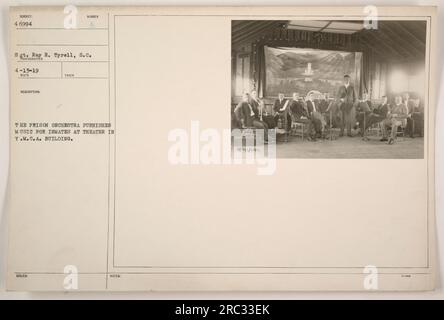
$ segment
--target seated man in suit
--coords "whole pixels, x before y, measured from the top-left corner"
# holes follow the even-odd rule
[[[383,99],[382,103],[378,106],[374,108],[366,120],[366,126],[365,130],[373,125],[382,121],[387,118],[387,115],[390,109],[387,96],[383,96],[382,99]]]
[[[259,119],[264,122],[265,122],[269,129],[272,129],[276,127],[276,124],[273,116],[270,115],[266,109],[265,103],[258,97],[257,92],[258,91],[254,90],[252,91],[251,92],[250,99],[250,103],[259,110]]]
[[[306,100],[308,114],[313,124],[313,126],[315,130],[315,138],[318,137],[322,137],[323,135],[324,128],[325,126],[323,117],[319,110],[319,106],[315,101],[312,92],[309,96],[307,102]]]
[[[329,103],[329,101],[327,97],[327,94],[325,94],[324,98],[320,100],[319,105],[319,109],[320,113],[324,113],[328,111]]]
[[[406,106],[408,111],[408,115],[406,129],[406,134],[410,135],[411,136],[413,135],[412,128],[413,130],[413,126],[412,122],[411,115],[413,111],[413,101],[414,100],[410,99],[410,95],[408,92],[404,92],[402,95],[402,103]]]
[[[293,98],[290,103],[290,107],[291,115],[294,121],[297,122],[303,123],[307,125],[307,130],[309,139],[316,139],[314,138],[316,137],[311,135],[313,125],[312,121],[309,116],[306,106],[304,102],[299,96],[300,95],[297,92],[293,93]]]
[[[308,114],[303,102],[299,96],[300,95],[296,92],[292,94],[292,99],[289,104],[290,108],[291,114],[294,118],[294,120],[298,120],[306,118],[308,118]]]
[[[234,111],[237,118],[241,123],[242,128],[253,127],[259,129],[264,130],[264,141],[268,143],[268,127],[266,123],[260,120],[259,116],[259,112],[258,108],[254,105],[250,103],[250,96],[248,93],[244,93],[242,97],[242,101],[237,105]]]
[[[283,93],[279,93],[278,95],[278,99],[275,100],[273,107],[273,109],[275,113],[275,120],[277,124],[279,119],[279,118],[283,119],[286,125],[285,129],[288,131],[291,129],[291,119],[289,105],[289,101],[285,98]]]
[[[420,132],[419,133],[421,137],[423,136],[424,124],[424,111],[422,107],[420,105],[420,100],[419,98],[415,98],[413,99],[409,99],[409,102],[410,106],[408,106],[409,114],[407,119],[406,134],[408,134],[412,139],[414,136],[415,131],[416,132]]]
[[[410,115],[413,110],[414,106],[414,100],[410,98],[410,94],[407,92],[405,92],[402,96],[402,103],[407,106],[407,108]]]
[[[388,103],[388,98],[387,96],[383,96],[382,99],[382,103],[378,106],[373,109],[373,114],[380,117],[381,119],[382,120],[386,118],[390,110],[390,106]]]
[[[251,90],[249,101],[250,103],[253,107],[258,109],[259,111],[260,116],[262,116],[264,111],[264,104],[262,100],[258,97],[257,92],[258,91],[254,90],[252,92]]]
[[[412,118],[414,122],[414,124],[412,132],[415,131],[419,133],[420,137],[424,137],[424,106],[422,105],[421,104],[419,96],[418,98],[414,99],[414,108],[412,114]],[[413,135],[410,136],[413,138]]]
[[[356,119],[358,121],[360,130],[360,133],[363,137],[365,131],[369,126],[369,121],[371,117],[372,111],[372,107],[371,102],[367,93],[364,92],[362,95],[362,99],[357,103],[356,110],[357,114]]]
[[[395,97],[395,103],[388,114],[387,118],[382,121],[382,129],[383,137],[382,141],[388,140],[388,144],[393,144],[396,138],[399,125],[400,126],[406,126],[408,111],[407,106],[402,103],[402,97],[399,95]],[[388,137],[388,133],[387,128],[390,127],[391,131],[390,137]]]

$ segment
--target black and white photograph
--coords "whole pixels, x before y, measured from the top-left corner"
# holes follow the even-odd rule
[[[152,318],[153,308],[145,310],[150,319],[252,318],[285,319],[301,311],[296,307],[278,306],[269,301],[300,299],[444,299],[443,149],[444,53],[441,38],[444,12],[442,4],[391,3],[387,0],[370,4],[353,0],[334,7],[334,2],[240,3],[207,5],[170,3],[164,5],[148,0],[144,4],[126,5],[109,0],[99,6],[80,1],[69,4],[53,0],[54,5],[38,5],[25,0],[10,0],[3,10],[0,88],[3,152],[0,152],[2,205],[0,221],[0,299],[137,299],[170,300],[158,306],[164,316]]]
[[[257,132],[264,133],[266,143],[270,130],[275,132],[276,154],[278,158],[420,159],[424,158],[424,134],[428,81],[426,69],[426,46],[427,22],[423,20],[379,20],[372,21],[334,20],[232,20],[232,50],[231,123],[232,129],[239,129],[243,137],[252,136],[257,138]]]

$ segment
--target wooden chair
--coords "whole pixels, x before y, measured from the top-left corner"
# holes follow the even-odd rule
[[[398,139],[398,137],[402,137],[402,142],[405,138],[405,131],[406,127],[403,125],[399,126],[398,126],[396,134],[396,138]]]
[[[302,120],[298,120],[292,121],[290,134],[293,136],[300,136],[303,142],[305,136],[307,136],[308,135],[307,130],[308,124],[306,123],[310,120],[307,119],[307,120],[300,119]]]
[[[244,128],[240,128],[242,138],[243,137],[255,136],[256,130],[256,128],[254,127],[242,127]]]
[[[401,117],[399,118],[394,118],[397,120],[401,121],[402,124],[397,127],[396,138],[396,140],[401,141],[403,141],[405,138],[406,123],[402,120],[406,120],[406,118]],[[392,131],[391,127],[389,130],[389,134],[391,134],[391,129]],[[398,140],[399,137],[403,138],[400,140]]]
[[[382,130],[381,126],[382,126],[381,122],[379,122],[372,124],[367,130],[368,134],[371,136],[381,137],[382,135]]]
[[[284,142],[288,142],[289,140],[289,131],[287,130],[288,126],[288,122],[287,116],[289,113],[289,107],[288,107],[280,114],[279,118],[281,119],[282,127],[283,128],[279,128],[278,124],[275,130],[276,130],[276,135],[283,135],[284,137]]]

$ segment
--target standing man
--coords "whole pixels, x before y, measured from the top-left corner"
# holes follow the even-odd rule
[[[344,83],[339,89],[337,94],[337,98],[340,102],[341,117],[342,117],[341,125],[341,129],[340,136],[343,136],[345,126],[347,129],[347,134],[350,138],[352,136],[351,131],[352,126],[355,118],[355,114],[354,105],[357,99],[355,90],[353,86],[350,82],[350,76],[345,74],[344,79]]]

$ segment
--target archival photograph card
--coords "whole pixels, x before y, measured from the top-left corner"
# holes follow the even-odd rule
[[[10,7],[10,166],[8,200],[9,230],[7,288],[16,291],[326,291],[407,291],[434,290],[436,278],[435,244],[434,161],[436,90],[436,7],[136,7]]]

